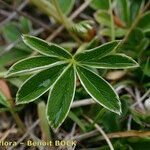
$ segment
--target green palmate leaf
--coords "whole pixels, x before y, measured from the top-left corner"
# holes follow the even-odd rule
[[[82,61],[82,65],[91,66],[89,67],[99,68],[114,69],[119,69],[130,68],[137,67],[139,66],[137,62],[132,59],[132,58],[127,56],[123,54],[118,54],[114,55],[108,55],[100,59],[94,59],[90,62]]]
[[[54,58],[43,56],[37,56],[35,57],[27,58],[20,61],[19,61],[12,66],[9,70],[7,74],[7,78],[9,76],[21,74],[28,73],[33,71],[37,71],[38,70],[39,72],[40,68],[42,70],[48,68],[49,68],[56,65],[64,63],[62,62],[64,61],[59,61],[59,59],[58,58]]]
[[[21,104],[28,103],[32,101],[33,101],[38,98],[42,95],[47,91],[48,91],[55,81],[59,76],[63,70],[64,69],[64,65],[58,65],[60,66],[55,66],[51,68],[40,72],[35,75],[34,75],[28,79],[24,83],[20,88],[17,93],[16,100],[17,104]]]
[[[89,62],[93,61],[93,59],[100,59],[100,58],[105,56],[109,54],[107,53],[109,53],[115,49],[119,42],[117,41],[111,41],[113,42],[109,42],[100,46],[87,51],[86,50],[82,52],[75,55],[75,60],[76,60],[80,62],[84,61]]]
[[[73,100],[75,92],[75,85],[76,87],[75,81],[76,81],[74,69],[71,65],[71,67],[65,69],[59,78],[55,83],[53,86],[53,87],[50,92],[48,100],[47,111],[48,120],[51,126],[55,128],[57,128],[62,124],[66,117],[70,109],[71,104]]]
[[[103,79],[99,76],[93,72],[80,66],[80,68],[78,65],[77,70],[78,76],[81,82],[81,83],[85,89],[94,100],[104,107],[115,113],[120,114],[121,112],[121,105],[119,99],[119,98],[109,83],[108,83]]]
[[[39,52],[40,53],[47,56],[54,57],[59,57],[64,59],[65,58],[70,58],[72,57],[70,53],[61,47],[59,47],[59,46],[52,43],[49,43],[39,38],[32,36],[24,35],[23,38],[23,40],[25,43],[27,45],[32,49]]]

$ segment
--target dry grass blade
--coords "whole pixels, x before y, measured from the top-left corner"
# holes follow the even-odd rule
[[[31,127],[29,127],[25,134],[21,137],[20,138],[17,142],[16,146],[17,144],[18,146],[20,142],[21,143],[29,134],[30,136],[30,132],[39,124],[39,120],[36,120]],[[8,150],[13,150],[14,148],[14,146],[11,146],[11,148],[10,146]],[[31,136],[32,136],[32,135],[31,134]]]
[[[71,138],[76,140],[78,141],[81,141],[95,136],[99,134],[97,129],[94,130],[86,133],[85,133],[78,135],[77,135]]]
[[[142,97],[140,97],[139,101],[136,102],[132,105],[131,104],[131,108],[132,108],[139,104],[139,102],[141,103],[148,95],[149,97],[150,92],[150,88]]]
[[[22,11],[15,8],[14,8],[2,0],[0,0],[0,2],[8,8],[14,11],[20,15],[25,17],[32,21],[34,23],[39,25],[44,28],[44,29],[49,31],[52,32],[51,28],[46,24],[45,23],[41,21],[36,18],[35,18],[28,14]]]
[[[0,141],[5,141],[6,138],[11,134],[17,134],[17,130],[18,129],[14,128],[14,126],[12,127],[4,132],[5,133],[1,133],[1,136]]]
[[[78,101],[78,100],[73,102],[71,108],[74,108],[84,106],[90,105],[95,103],[96,102],[92,100],[94,99],[86,99],[82,100]]]
[[[110,150],[114,150],[114,148],[110,140],[109,139],[109,138],[102,128],[97,124],[95,122],[94,126],[103,136],[103,137],[106,141],[110,149]],[[91,123],[93,123],[93,120],[86,116],[83,116]]]
[[[14,12],[10,14],[5,20],[0,23],[0,27],[2,27],[3,26],[14,18],[16,17],[17,13],[18,12]],[[25,0],[18,8],[17,10],[20,11],[28,4],[28,0]]]
[[[107,137],[112,139],[113,138],[119,138],[134,137],[149,137],[150,135],[150,131],[143,131],[129,130],[131,131],[119,132],[111,133],[107,134]],[[99,137],[99,140],[104,140],[104,137]]]

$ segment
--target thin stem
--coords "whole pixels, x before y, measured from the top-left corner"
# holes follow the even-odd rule
[[[106,141],[110,149],[110,150],[114,150],[113,146],[110,140],[107,135],[104,131],[98,124],[94,124],[95,128],[103,135],[103,137]],[[83,116],[91,123],[93,123],[93,120],[86,116]]]
[[[75,11],[69,18],[71,20],[75,19],[88,5],[93,1],[91,0],[87,0],[76,10]],[[64,27],[62,24],[60,27],[56,29],[54,33],[50,35],[47,39],[47,41],[52,41],[64,28]]]
[[[149,0],[142,11],[143,14],[150,6],[150,2]]]
[[[70,30],[72,26],[72,22],[70,20],[69,21],[67,17],[63,15],[63,13],[60,8],[59,4],[57,0],[53,0],[53,3],[57,11],[62,23],[66,28],[72,37],[80,44],[82,43],[80,39],[71,31]]]
[[[150,88],[140,99],[139,102],[135,102],[134,104],[130,106],[131,108],[135,107],[138,103],[143,101],[148,95],[149,97],[150,92]]]
[[[24,134],[26,131],[26,129],[24,125],[19,116],[14,110],[10,109],[10,111],[13,117],[14,118],[17,125],[22,131],[21,132],[23,131]]]
[[[122,44],[123,43],[124,44],[128,39],[131,33],[137,25],[141,17],[141,13],[140,12],[137,16],[130,29],[123,40]]]
[[[20,15],[25,17],[32,21],[33,22],[39,25],[45,29],[51,32],[52,31],[49,26],[44,23],[41,21],[40,21],[26,13],[22,11],[11,6],[2,0],[0,0],[0,4],[1,3],[7,7],[8,8],[14,11]]]
[[[150,0],[145,6],[143,9],[144,10],[140,10],[136,18],[135,19],[135,20],[132,25],[128,32],[124,38],[120,43],[116,49],[120,48],[128,39],[133,30],[135,29],[139,22],[144,12],[148,9],[150,5]]]
[[[11,99],[9,99],[8,102],[9,102],[9,106],[10,110],[9,110],[15,120],[15,121],[17,125],[22,131],[23,132],[25,133],[26,131],[26,129],[23,122],[21,120],[18,114],[14,111],[13,106],[14,108],[13,104],[13,100]]]
[[[60,20],[64,26],[68,29],[72,26],[72,22],[66,18],[66,17],[61,10],[61,9],[59,5],[58,0],[52,0],[56,10],[60,19]]]
[[[95,103],[95,101],[90,98],[91,99],[78,100],[74,101],[71,106],[71,108],[77,108],[78,107],[90,105]]]
[[[101,110],[95,118],[92,124],[92,126],[94,126],[98,119],[102,117],[106,111],[105,107],[104,109],[103,107]]]
[[[109,0],[109,8],[111,20],[111,39],[112,41],[115,40],[115,28],[113,15],[113,11],[111,7],[111,0]]]
[[[11,148],[10,146],[8,150],[14,150],[14,148],[20,144],[29,134],[30,136],[30,134],[35,127],[39,124],[39,119],[37,119],[28,129],[23,136],[18,139],[18,141],[16,141],[16,145],[14,147],[12,144]]]
[[[62,20],[60,19],[56,10],[54,6],[49,2],[45,0],[30,0],[30,2],[34,4],[36,6],[41,10],[47,14],[48,16],[52,16],[53,18],[59,22]]]
[[[108,133],[107,136],[107,137],[111,139],[116,138],[120,138],[135,137],[149,137],[150,135],[150,131],[143,131],[129,130],[131,131],[116,132],[112,133]],[[76,139],[77,141],[81,141],[87,139],[87,138],[91,138],[98,135],[98,134],[97,130],[94,130],[86,133],[82,133],[84,134],[78,135],[73,137],[72,140]],[[99,136],[101,137],[96,137],[98,138],[94,139],[95,142],[98,141],[106,139],[102,136]]]
[[[9,87],[5,81],[4,79],[0,79],[0,90],[3,96],[4,96],[6,109],[8,109],[5,111],[9,111],[12,115],[15,120],[16,123],[21,130],[21,131],[25,132],[26,130],[26,129],[18,114],[17,113],[16,111],[15,113],[14,106],[15,108],[14,103],[14,101],[13,101]]]
[[[14,12],[10,14],[5,20],[0,23],[0,27],[4,26],[4,25],[17,16],[17,14],[18,13]],[[17,10],[20,11],[28,4],[28,1],[26,0],[25,1],[24,0],[20,6],[18,6]]]

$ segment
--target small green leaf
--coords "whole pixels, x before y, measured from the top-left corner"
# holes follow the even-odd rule
[[[82,62],[82,65],[86,65],[91,67],[98,68],[114,69],[119,69],[130,68],[137,67],[139,66],[137,62],[132,59],[132,58],[127,56],[123,54],[118,54],[114,55],[108,55],[100,59],[94,59],[90,62]]]
[[[150,58],[149,57],[141,64],[141,68],[143,72],[143,74],[148,76],[149,78],[150,76]]]
[[[35,100],[45,93],[47,91],[48,91],[55,81],[59,76],[63,70],[64,69],[64,65],[59,65],[46,70],[40,72],[35,75],[31,76],[30,78],[26,80],[20,88],[17,93],[16,99],[16,103],[18,104],[22,104],[31,102]]]
[[[105,56],[109,54],[109,53],[115,49],[119,42],[120,41],[111,41],[113,42],[109,42],[98,47],[94,48],[90,50],[86,50],[82,52],[75,55],[75,60],[79,61],[80,62],[84,61],[89,62],[93,61],[93,59],[100,59],[100,58]]]
[[[146,42],[147,44],[147,39],[146,39],[144,34],[142,30],[139,28],[135,28],[130,34],[127,41],[125,42],[120,50],[123,52],[123,51],[130,52],[130,56],[132,52],[132,57],[136,57],[135,58],[139,56],[137,55],[142,55],[138,53],[140,53],[145,49],[147,45]],[[142,46],[143,45],[145,46]]]
[[[16,62],[17,61],[26,57],[30,54],[30,53],[23,50],[19,48],[13,47],[10,51],[6,52],[1,56],[0,61],[0,67],[6,66]]]
[[[68,115],[68,117],[74,121],[81,129],[83,132],[86,132],[85,124],[82,122],[76,114],[77,113],[75,113],[71,111],[70,111]]]
[[[150,29],[150,20],[149,22],[150,18],[150,11],[149,11],[145,13],[140,20],[138,24],[138,28],[139,27],[143,29],[146,30]]]
[[[32,24],[31,24],[30,20],[29,20],[26,18],[22,17],[20,20],[20,26],[22,33],[26,34],[30,32],[32,28]]]
[[[124,36],[127,32],[127,29],[119,28],[115,28],[115,37],[120,38]],[[112,37],[111,36],[111,28],[104,28],[102,29],[101,29],[99,33],[101,34],[99,35],[106,36]]]
[[[81,82],[81,83],[85,89],[93,99],[101,105],[109,110],[118,114],[122,113],[121,112],[121,104],[118,96],[115,92],[111,85],[102,78],[93,72],[80,66],[81,67],[77,66],[77,70],[78,76]]]
[[[121,21],[122,19],[128,26],[129,24],[129,20],[130,22],[129,18],[129,14],[130,12],[129,7],[129,3],[131,3],[127,0],[117,0],[117,7],[118,5],[117,9],[119,13],[118,14],[120,19],[121,17]]]
[[[93,0],[91,3],[92,8],[97,9],[108,10],[109,8],[109,0]]]
[[[62,12],[66,15],[68,15],[72,10],[75,3],[75,0],[58,0],[58,3]],[[48,0],[49,2],[53,4],[53,0]]]
[[[98,23],[102,26],[112,27],[111,26],[111,18],[109,13],[107,12],[109,11],[102,10],[104,11],[101,10],[99,11],[97,11],[94,15],[95,18]]]
[[[60,7],[63,13],[67,15],[68,14],[70,13],[75,3],[75,0],[58,0]]]
[[[60,59],[54,58],[43,56],[37,56],[35,57],[27,58],[20,61],[19,61],[12,66],[9,70],[7,74],[7,78],[9,76],[21,74],[28,73],[34,71],[45,70],[43,69],[49,68],[56,65],[63,63],[58,60]]]
[[[15,44],[13,48],[17,48],[21,50],[22,51],[29,52],[31,56],[31,53],[34,51],[26,45],[22,40],[21,38],[19,39],[15,42]]]
[[[71,65],[71,67],[65,69],[59,78],[55,83],[52,88],[49,95],[47,109],[47,114],[48,120],[50,124],[53,128],[58,128],[63,122],[67,116],[68,112],[69,114],[70,107],[74,97],[75,91],[75,85],[76,87],[75,81],[76,81],[74,69]]]
[[[13,22],[9,22],[11,23],[6,24],[3,29],[3,32],[5,39],[9,41],[9,42],[13,42],[17,40],[21,35],[21,32],[17,26],[18,25]]]
[[[93,48],[98,46],[98,40],[99,42],[98,37],[94,37],[87,45],[85,49],[88,50],[92,49]]]
[[[132,0],[130,4],[130,16],[131,24],[133,22],[140,11],[140,9],[144,1],[142,0]]]
[[[70,58],[72,57],[70,53],[64,49],[55,44],[51,43],[49,43],[39,38],[32,36],[25,35],[21,38],[23,38],[23,40],[25,43],[27,45],[32,49],[39,52],[40,53],[47,56],[54,57],[66,58]]]
[[[144,35],[143,31],[139,28],[135,28],[131,33],[128,38],[128,45],[132,45],[134,47],[140,44],[143,39],[144,39]]]

